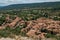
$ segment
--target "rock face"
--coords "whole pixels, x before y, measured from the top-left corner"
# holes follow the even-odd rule
[[[9,27],[14,27],[17,23],[18,21],[19,23],[20,18],[18,17],[16,17],[16,19],[12,21],[9,25]]]
[[[4,29],[8,26],[9,27],[15,27],[20,21],[20,24],[23,20],[17,16],[16,16],[14,20],[10,19],[10,16],[8,14],[7,16],[4,23],[0,26],[0,29]]]
[[[27,31],[26,35],[30,37],[35,37],[36,36],[38,38],[45,38],[44,34],[45,36],[47,33],[55,34],[59,34],[60,32],[60,21],[55,21],[51,19],[43,18],[39,18],[39,19],[26,22],[28,23],[26,28],[21,29],[24,31],[22,32],[26,31],[25,32]],[[53,33],[51,33],[51,32],[52,32]]]
[[[26,21],[26,22],[17,16],[16,16],[14,20],[10,19],[10,18],[9,14],[6,18],[7,21],[3,23],[4,24],[0,26],[0,29],[3,29],[8,26],[8,27],[12,27],[15,28],[13,27],[18,26],[24,24],[27,26],[23,28],[22,29],[21,31],[26,33],[27,36],[37,38],[41,39],[42,37],[42,39],[46,37],[44,36],[48,33],[55,34],[55,35],[60,33],[60,21],[55,21],[51,19],[44,18],[40,18],[36,20]],[[10,21],[10,22],[9,23],[9,21]]]

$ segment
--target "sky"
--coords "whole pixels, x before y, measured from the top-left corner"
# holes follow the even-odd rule
[[[29,3],[33,3],[44,2],[49,2],[60,1],[60,0],[0,0],[0,6],[4,6],[12,4],[18,4]]]

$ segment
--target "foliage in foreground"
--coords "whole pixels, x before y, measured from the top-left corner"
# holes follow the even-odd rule
[[[20,35],[25,36],[25,33],[21,32],[21,29],[24,27],[20,26],[19,26],[15,28],[14,29],[9,27],[4,28],[6,29],[0,30],[0,37],[9,37],[15,35]]]

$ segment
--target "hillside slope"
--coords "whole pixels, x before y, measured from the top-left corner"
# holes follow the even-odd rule
[[[23,4],[14,4],[2,7],[0,9],[18,9],[21,8],[19,9],[26,8],[44,8],[51,7],[56,8],[60,8],[60,2],[45,2],[43,3],[35,3]]]

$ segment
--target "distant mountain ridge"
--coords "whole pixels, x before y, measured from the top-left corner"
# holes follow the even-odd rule
[[[17,9],[28,8],[39,8],[37,7],[42,8],[46,8],[44,7],[48,8],[47,7],[60,8],[60,2],[45,2],[43,3],[35,3],[23,4],[14,4],[2,7],[0,7],[1,10],[13,9]]]

